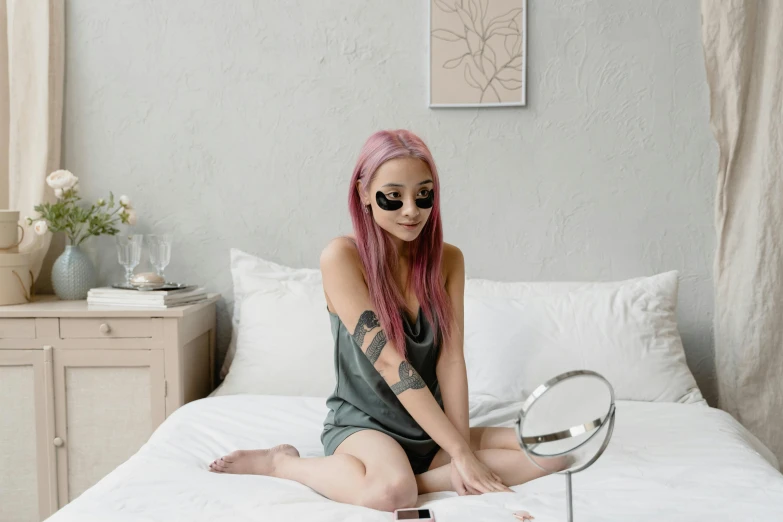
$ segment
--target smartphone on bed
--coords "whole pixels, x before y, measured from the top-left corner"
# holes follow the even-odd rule
[[[435,520],[433,512],[429,509],[415,508],[407,508],[405,509],[398,509],[394,511],[394,520],[406,520],[424,522],[434,522]]]

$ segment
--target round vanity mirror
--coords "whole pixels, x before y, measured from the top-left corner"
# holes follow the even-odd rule
[[[613,387],[604,377],[595,372],[587,370],[577,370],[564,373],[553,378],[536,388],[524,402],[515,425],[518,442],[529,458],[536,466],[550,473],[558,473],[566,475],[566,493],[568,521],[573,521],[571,474],[584,470],[595,462],[607,447],[613,430],[615,417],[615,401]]]

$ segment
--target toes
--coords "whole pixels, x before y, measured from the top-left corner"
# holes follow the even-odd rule
[[[209,466],[209,470],[215,472],[221,473],[227,471],[227,463],[224,459],[224,457],[214,460]]]

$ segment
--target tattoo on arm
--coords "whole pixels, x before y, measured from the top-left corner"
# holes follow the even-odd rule
[[[402,361],[399,367],[399,373],[400,381],[391,386],[392,391],[397,395],[399,395],[407,389],[423,389],[426,385],[421,377],[411,365],[406,361]]]
[[[374,312],[370,310],[366,310],[361,315],[359,319],[355,330],[353,334],[353,338],[359,347],[361,348],[366,334],[373,329],[380,326],[379,320]]]
[[[373,365],[377,361],[380,356],[382,350],[387,343],[387,338],[384,330],[380,330],[369,345],[365,355]]]

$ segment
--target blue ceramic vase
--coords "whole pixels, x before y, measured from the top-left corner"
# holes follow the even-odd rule
[[[55,293],[61,300],[77,300],[86,299],[89,289],[95,286],[96,280],[96,271],[93,264],[85,252],[81,250],[79,246],[66,245],[65,250],[54,262],[51,275],[52,285]]]

